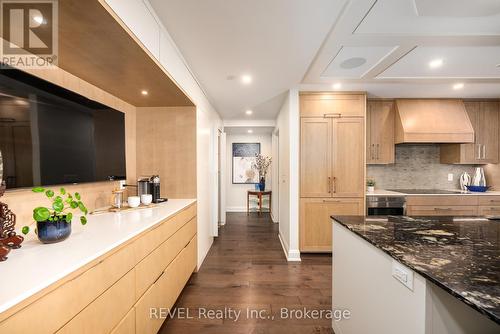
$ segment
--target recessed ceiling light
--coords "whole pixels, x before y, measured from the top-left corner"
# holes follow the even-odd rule
[[[243,75],[241,78],[242,83],[245,84],[250,84],[252,81],[252,77],[249,75]]]
[[[435,59],[429,62],[429,67],[432,68],[437,68],[441,67],[444,63],[444,60],[440,58],[436,59]]]
[[[464,83],[457,83],[453,85],[453,89],[455,90],[459,90],[464,88]]]
[[[342,85],[340,84],[342,83],[334,83],[333,85],[332,83],[332,88],[335,89],[340,89]]]
[[[252,115],[253,111],[251,110],[246,110],[245,114],[246,112],[246,115]]]
[[[36,23],[40,24],[40,25],[44,23],[44,19],[43,16],[42,16],[36,15],[38,16],[34,16],[33,19]]]
[[[145,96],[148,95],[148,91],[147,90],[143,90],[142,89],[141,94]]]
[[[250,134],[254,132],[253,131],[252,129],[248,129],[250,130],[246,130],[248,131],[246,132]]]

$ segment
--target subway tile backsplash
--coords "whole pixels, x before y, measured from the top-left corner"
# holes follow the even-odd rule
[[[473,177],[474,165],[458,165],[440,164],[440,146],[436,144],[420,144],[416,145],[406,144],[396,146],[396,155],[395,164],[387,165],[367,165],[367,178],[375,179],[376,185],[376,189],[459,189],[459,177],[465,170]],[[448,173],[454,174],[453,181],[448,181]]]

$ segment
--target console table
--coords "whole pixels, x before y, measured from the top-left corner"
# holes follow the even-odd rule
[[[262,214],[263,201],[263,197],[265,196],[269,196],[269,212],[271,215],[272,201],[272,191],[266,191],[248,190],[247,193],[247,215],[249,215],[250,209],[250,196],[257,196],[258,199],[259,211],[258,210],[259,215]]]

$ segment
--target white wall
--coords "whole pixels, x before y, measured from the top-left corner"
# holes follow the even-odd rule
[[[217,112],[213,107],[172,39],[147,0],[99,0],[102,2],[106,2],[115,13],[135,36],[149,51],[151,56],[166,73],[180,87],[196,106],[197,110],[197,176],[198,224],[198,267],[202,263],[213,242],[213,231],[212,227],[215,207],[212,198],[217,197],[216,172],[216,161],[215,156],[217,152],[216,137],[216,128],[222,128],[222,122]]]
[[[261,143],[261,154],[267,156],[272,156],[271,134],[227,134],[226,137],[226,191],[226,210],[229,212],[246,212],[247,190],[251,190],[255,189],[255,184],[232,184],[232,143]],[[266,179],[266,190],[272,190],[272,168],[270,168]]]
[[[298,92],[296,89],[291,89],[277,117],[275,130],[279,132],[279,236],[286,256],[289,261],[300,261],[299,242],[298,236],[299,230],[298,219],[299,191],[298,187],[299,181],[299,127],[300,121],[299,117]]]

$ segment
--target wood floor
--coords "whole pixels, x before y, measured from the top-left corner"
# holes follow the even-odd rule
[[[302,255],[302,262],[287,262],[278,238],[278,225],[271,222],[267,213],[260,218],[255,214],[232,213],[228,215],[226,225],[220,229],[220,235],[215,241],[198,273],[193,275],[177,301],[176,310],[181,312],[166,320],[160,331],[163,334],[173,333],[178,334],[188,333],[219,334],[230,333],[235,334],[244,333],[261,334],[332,333],[330,319],[284,319],[286,314],[281,312],[282,307],[289,310],[331,310],[331,255]],[[220,317],[226,307],[225,319],[209,319],[210,310]],[[242,311],[237,321],[235,313],[229,313],[229,310]],[[185,314],[189,310],[189,320]]]

